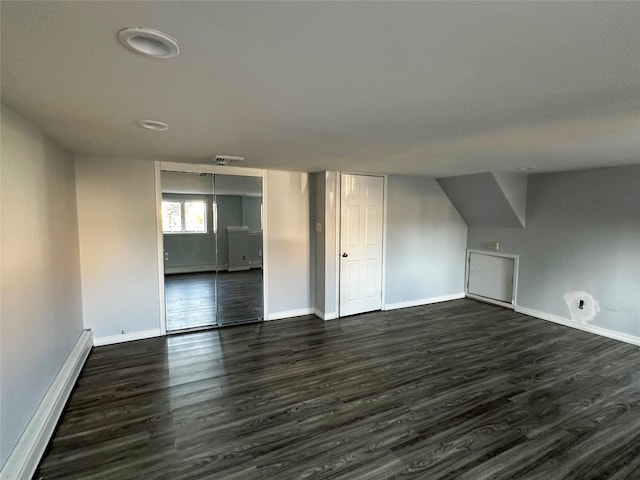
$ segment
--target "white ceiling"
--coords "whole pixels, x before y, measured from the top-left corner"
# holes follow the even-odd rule
[[[443,176],[488,171],[511,171],[523,165],[546,171],[640,163],[640,2],[544,2],[534,3],[442,2],[65,2],[1,1],[1,61],[2,101],[75,153],[149,158],[203,163],[216,154],[246,156],[245,166],[308,171],[334,170]],[[160,30],[176,38],[182,46],[180,56],[166,60],[150,59],[125,50],[115,38],[120,28],[142,26]],[[139,119],[167,121],[171,129],[163,133],[144,131],[134,124]]]

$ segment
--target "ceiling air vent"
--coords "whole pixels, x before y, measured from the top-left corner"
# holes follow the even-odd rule
[[[240,163],[240,162],[244,160],[244,157],[237,156],[221,155],[216,155],[214,159],[214,162],[218,165],[236,165]]]

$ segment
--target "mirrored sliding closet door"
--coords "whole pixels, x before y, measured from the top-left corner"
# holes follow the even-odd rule
[[[262,223],[262,179],[258,177],[185,173],[179,172],[162,172],[162,218],[166,324],[167,332],[171,333],[258,321],[263,320]]]

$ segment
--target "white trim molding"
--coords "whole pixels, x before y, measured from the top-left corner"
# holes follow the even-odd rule
[[[317,308],[314,308],[313,314],[314,314],[318,317],[323,320],[332,320],[338,318],[337,314],[335,312],[331,313],[326,313]]]
[[[163,275],[179,274],[184,273],[193,273],[210,272],[225,271],[229,269],[227,263],[219,265],[210,264],[202,265],[179,266],[169,267],[165,267],[164,270]]]
[[[463,292],[453,294],[440,296],[439,296],[416,300],[407,301],[383,305],[383,310],[392,310],[412,307],[425,305],[460,299],[465,298],[465,293]]]
[[[306,315],[315,314],[314,310],[311,306],[307,308],[280,312],[271,313],[264,319],[268,321],[277,320],[287,318],[296,317]]]
[[[258,177],[262,179],[263,226],[262,259],[259,264],[257,262],[249,268],[263,268],[263,311],[268,312],[268,232],[267,223],[268,199],[267,170],[263,169],[202,164],[195,164],[161,161],[156,163],[156,190],[157,212],[158,274],[158,283],[160,290],[160,304],[161,321],[159,334],[153,330],[132,334],[111,336],[98,339],[96,345],[104,345],[153,337],[166,334],[166,315],[164,273],[183,273],[179,269],[183,267],[174,267],[165,272],[164,265],[163,239],[161,209],[162,195],[161,180],[162,172],[166,172],[232,175]],[[209,265],[205,271],[219,271],[228,269],[228,264],[224,264],[224,268]],[[196,272],[193,268],[189,266],[189,272]]]
[[[73,388],[92,347],[92,330],[84,330],[50,386],[4,466],[0,472],[0,480],[30,480],[35,472],[39,462],[46,448]]]
[[[268,179],[267,170],[262,170],[262,239],[262,262],[263,296],[263,316],[266,318],[269,307],[269,264],[268,262],[269,256],[268,239],[269,241],[268,229]]]
[[[486,303],[492,304],[510,309],[515,309],[515,304],[509,303],[494,299],[473,294],[469,293],[466,293],[466,297],[472,299],[480,301]]]
[[[165,171],[183,173],[205,173],[231,175],[265,177],[265,170],[262,169],[230,166],[224,166],[200,163],[196,164],[162,161],[160,163],[160,170]]]
[[[154,165],[155,169],[155,174],[154,178],[155,183],[156,205],[156,236],[158,252],[158,284],[160,303],[160,312],[159,327],[163,335],[166,334],[166,324],[165,320],[166,314],[165,286],[164,279],[164,239],[162,227],[162,213],[161,168],[160,162],[156,161]]]
[[[137,340],[152,338],[164,335],[164,334],[160,328],[150,330],[126,333],[124,334],[95,338],[93,342],[94,346],[101,346],[120,343]]]
[[[381,310],[385,309],[386,288],[387,256],[388,234],[387,224],[388,200],[388,175],[383,175],[383,209],[382,230],[383,228],[382,237],[382,247],[381,270]]]
[[[525,307],[516,306],[515,311],[522,314],[548,321],[594,334],[631,344],[638,346],[640,346],[640,337],[633,336],[588,324],[577,323],[568,318],[563,317],[539,311]]]

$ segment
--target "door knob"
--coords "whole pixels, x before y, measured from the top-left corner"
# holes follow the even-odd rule
[[[348,254],[346,253],[344,253],[343,252],[342,257],[346,257],[344,258],[348,257]]]

